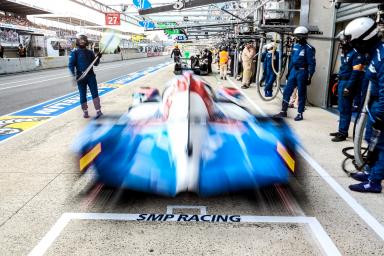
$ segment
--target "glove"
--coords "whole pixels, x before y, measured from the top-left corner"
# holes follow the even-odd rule
[[[382,119],[378,118],[376,118],[374,123],[372,124],[372,128],[376,129],[377,130],[383,131],[384,129],[384,121],[383,123]]]
[[[312,78],[313,77],[309,76],[307,82],[307,86],[311,84],[311,80]]]
[[[99,58],[101,58],[102,57],[102,53],[100,52],[98,52],[96,56]]]

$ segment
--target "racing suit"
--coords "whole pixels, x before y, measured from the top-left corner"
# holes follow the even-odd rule
[[[276,75],[274,71],[274,68],[277,72],[278,70],[278,66],[279,54],[276,50],[273,57],[272,51],[268,51],[265,55],[263,65],[265,77],[265,88],[264,88],[266,96],[268,96],[266,95],[272,96],[273,87],[273,83],[274,83],[276,79]]]
[[[94,106],[97,111],[100,111],[101,108],[100,103],[100,99],[98,93],[98,89],[97,85],[96,76],[92,68],[86,76],[81,80],[77,82],[78,90],[79,90],[81,107],[83,111],[87,111],[88,108],[87,103],[87,86],[88,86],[92,96]],[[71,73],[77,80],[88,67],[96,57],[93,51],[89,50],[85,48],[77,48],[72,50],[69,57],[69,62],[68,66]],[[99,60],[95,64],[96,67],[99,64]]]
[[[171,58],[174,57],[174,62],[177,62],[182,56],[181,52],[179,48],[175,48],[172,50],[171,57]]]
[[[315,49],[307,43],[301,44],[297,43],[293,45],[292,54],[289,65],[288,78],[287,84],[284,90],[283,96],[282,109],[283,113],[287,111],[291,96],[296,86],[298,90],[299,105],[298,108],[298,113],[303,113],[305,109],[305,106],[307,94],[307,87],[310,83],[316,67]]]
[[[354,97],[359,93],[359,89],[364,67],[364,60],[363,56],[354,49],[352,49],[345,53],[342,53],[341,58],[341,64],[339,72],[338,93],[338,107],[340,115],[339,126],[339,133],[347,137],[352,114],[353,104]],[[344,91],[347,89],[348,93]]]
[[[373,126],[381,131],[375,150],[377,154],[377,159],[370,167],[370,172],[369,181],[380,182],[384,179],[384,108],[384,43],[380,42],[375,49],[376,51],[366,71],[366,77],[371,83],[371,95],[369,105],[369,119],[366,128],[366,134],[365,139],[370,142],[372,135],[373,130],[372,128]]]

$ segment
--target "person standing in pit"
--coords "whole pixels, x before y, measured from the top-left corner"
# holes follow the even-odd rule
[[[219,53],[219,61],[220,75],[220,79],[224,79],[227,80],[227,74],[229,58],[229,54],[226,49],[225,47],[222,47]]]
[[[370,59],[370,63],[366,70],[365,78],[369,80],[371,84],[370,95],[367,111],[369,117],[366,128],[365,140],[369,143],[369,154],[367,158],[370,160],[366,171],[353,174],[350,176],[361,183],[350,185],[349,189],[353,191],[360,192],[380,193],[382,189],[381,183],[384,178],[384,44],[378,31],[377,24],[370,18],[365,17],[353,20],[345,27],[344,34],[351,43],[354,48],[361,54],[369,53]]]
[[[278,71],[278,68],[279,54],[276,50],[273,54],[273,51],[274,43],[269,43],[267,46],[267,51],[263,57],[262,56],[263,62],[264,74],[265,80],[265,84],[264,89],[265,93],[265,97],[272,97],[273,93],[273,85],[276,80],[277,75],[276,77],[275,71],[279,72]]]
[[[291,58],[289,63],[289,67],[287,77],[287,84],[284,90],[283,95],[283,99],[281,112],[274,117],[287,117],[287,112],[291,96],[296,86],[298,90],[298,101],[299,99],[298,113],[294,120],[299,121],[303,120],[303,113],[305,109],[305,105],[307,96],[307,86],[311,84],[311,80],[313,75],[315,71],[316,63],[315,55],[315,51],[314,47],[308,44],[307,41],[308,34],[309,32],[307,28],[303,26],[299,26],[294,30],[294,34],[296,38],[296,42],[293,46],[293,50]]]
[[[247,89],[250,87],[250,86],[252,74],[252,65],[253,59],[255,55],[256,54],[255,49],[252,44],[252,42],[247,42],[243,50],[241,58],[242,58],[243,70],[243,74],[242,87],[240,88]]]
[[[69,62],[68,66],[71,73],[76,81],[96,58],[96,57],[93,51],[87,49],[89,42],[87,36],[83,34],[78,34],[76,37],[76,48],[71,51],[69,58]],[[77,82],[77,86],[79,91],[81,107],[83,111],[83,118],[89,118],[88,108],[87,101],[87,86],[90,91],[92,96],[93,102],[96,112],[96,118],[102,116],[100,100],[98,93],[98,88],[95,74],[92,68],[89,72],[84,78]],[[99,62],[102,55],[100,52],[97,55],[98,59],[94,65],[97,66]]]
[[[364,58],[357,50],[352,47],[351,43],[347,40],[343,34],[339,36],[342,51],[341,58],[341,64],[338,76],[339,81],[338,84],[338,107],[340,116],[339,121],[339,125],[338,132],[330,133],[330,136],[335,136],[332,139],[333,142],[340,142],[346,140],[347,137],[352,116],[353,104],[355,96],[359,93],[359,89],[363,72],[364,66]]]
[[[176,62],[180,61],[180,59],[182,56],[181,50],[179,48],[177,44],[174,49],[173,49],[171,54],[171,58],[173,57],[174,59],[175,64]]]

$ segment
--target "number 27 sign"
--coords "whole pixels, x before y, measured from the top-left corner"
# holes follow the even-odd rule
[[[106,25],[120,25],[120,13],[105,13],[105,19]]]

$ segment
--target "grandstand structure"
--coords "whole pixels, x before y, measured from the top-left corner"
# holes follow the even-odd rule
[[[19,44],[30,46],[37,42],[41,42],[42,37],[47,36],[55,36],[56,32],[36,26],[26,18],[28,15],[39,14],[49,14],[50,12],[41,8],[28,4],[22,4],[17,1],[7,0],[0,0],[0,42],[5,48],[5,55],[9,57],[16,57],[17,48]],[[29,56],[43,54],[38,52],[38,47],[27,47]]]
[[[67,55],[74,46],[74,40],[77,33],[80,32],[86,33],[89,37],[91,42],[91,47],[97,48],[101,33],[107,28],[104,24],[100,24],[72,15],[57,14],[45,9],[30,4],[26,1],[4,0],[0,0],[0,44],[5,47],[5,57],[17,57],[17,49],[20,43],[27,48],[27,56],[31,57],[58,56]],[[133,42],[132,37],[140,33],[127,32],[123,27],[112,27],[121,34],[122,40],[120,48],[138,48],[137,42]],[[101,3],[92,1],[74,1],[83,8],[89,8],[102,14],[106,12],[118,11]],[[122,21],[128,24],[137,26],[137,18],[131,18],[122,14]]]

